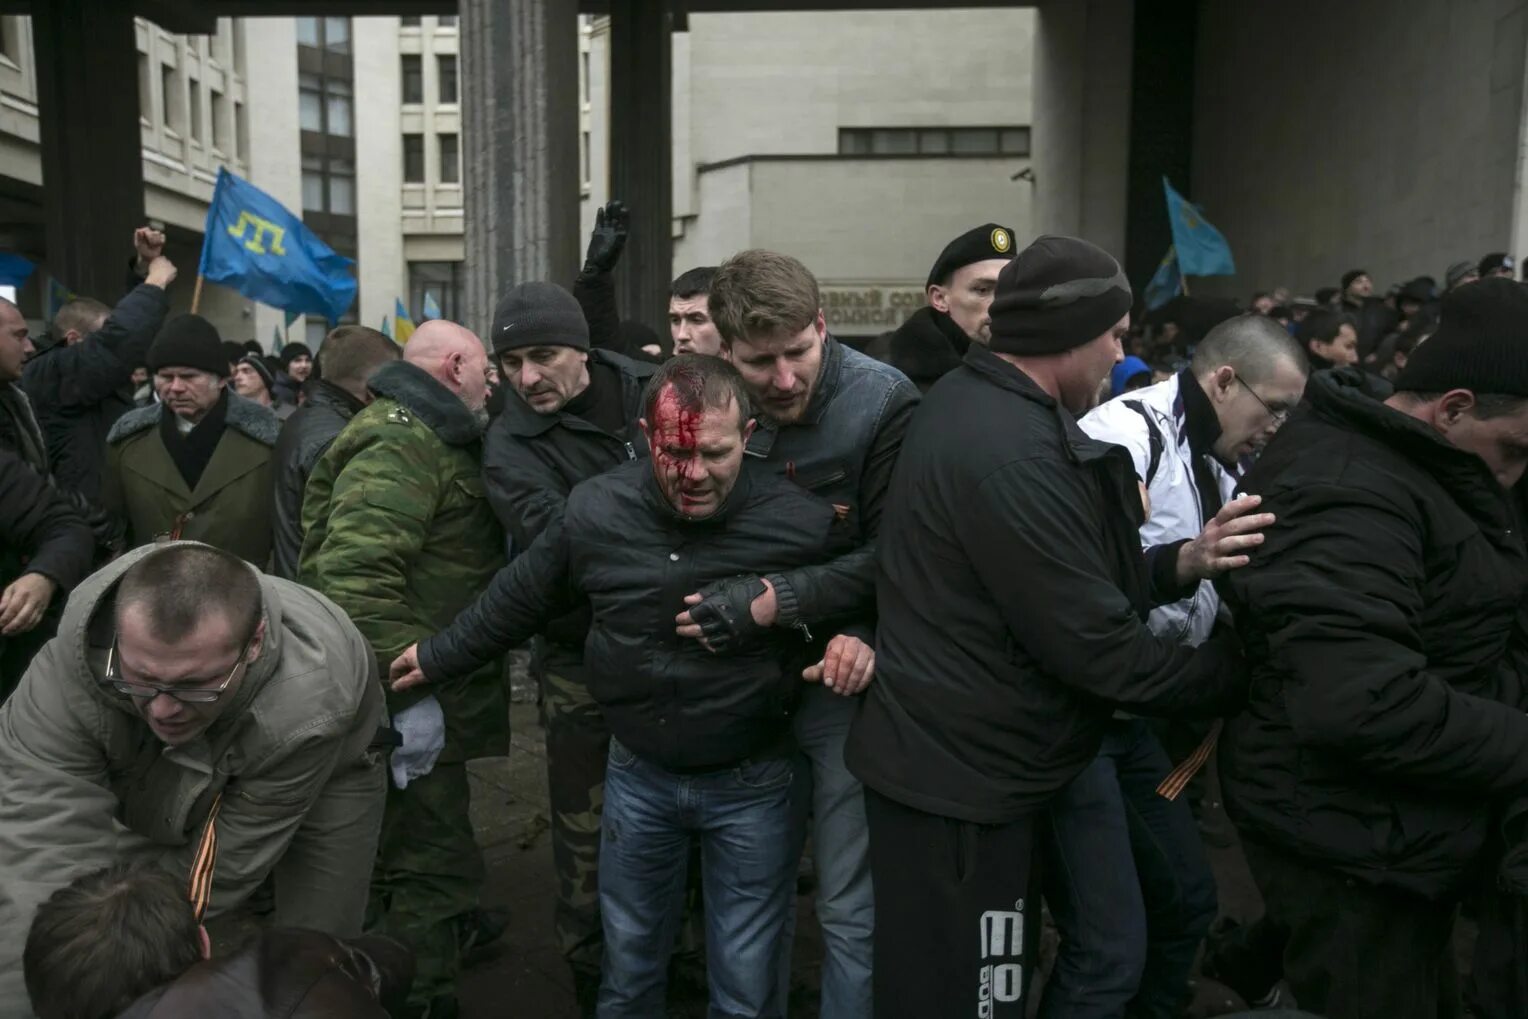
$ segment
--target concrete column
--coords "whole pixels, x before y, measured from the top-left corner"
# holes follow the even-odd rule
[[[672,235],[672,92],[670,3],[666,0],[611,0],[610,196],[625,201],[632,210],[631,236],[616,275],[620,316],[641,321],[660,331],[666,330],[667,295],[673,272]]]
[[[579,224],[577,0],[461,0],[460,54],[463,122],[466,306],[463,323],[486,338],[497,299],[516,283],[544,279],[570,286],[582,256]]]
[[[32,16],[42,159],[47,268],[75,292],[111,301],[121,292],[133,230],[144,223],[144,207],[133,7],[118,0],[53,0],[33,5]]]

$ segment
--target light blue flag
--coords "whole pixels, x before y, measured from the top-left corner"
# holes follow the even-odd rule
[[[0,284],[8,285],[18,288],[22,287],[35,269],[35,265],[25,257],[12,253],[0,253]]]
[[[280,354],[284,346],[281,328],[273,326],[274,339],[273,339],[272,354],[276,355]]]
[[[388,317],[385,313],[382,319],[380,329],[381,332],[390,339],[394,339],[390,326]]]
[[[1185,276],[1234,275],[1236,271],[1230,248],[1223,235],[1201,215],[1198,209],[1181,196],[1164,175],[1163,183],[1179,270]]]
[[[435,319],[439,319],[443,317],[439,306],[432,293],[426,292],[424,296],[422,314],[424,320]]]
[[[1146,286],[1144,293],[1144,302],[1148,310],[1153,310],[1163,305],[1182,292],[1182,278],[1179,268],[1175,248],[1170,246],[1160,263],[1155,273]]]
[[[245,180],[221,168],[207,216],[199,274],[207,280],[232,286],[249,299],[291,312],[321,315],[332,322],[344,314],[354,301],[358,287],[354,272],[354,261],[337,254],[280,203]]]

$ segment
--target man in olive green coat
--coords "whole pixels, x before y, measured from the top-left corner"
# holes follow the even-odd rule
[[[279,421],[270,410],[236,395],[224,386],[229,367],[216,328],[198,315],[186,314],[169,319],[150,348],[147,361],[160,402],[122,415],[109,432],[102,502],[127,521],[129,548],[164,538],[196,540],[230,552],[263,569],[267,566],[272,547],[271,504],[273,480],[272,451],[279,433]]]
[[[389,662],[408,646],[446,626],[484,587],[504,560],[502,533],[487,500],[481,477],[480,440],[485,424],[487,355],[476,335],[453,323],[434,319],[418,328],[405,348],[404,360],[381,366],[367,383],[376,400],[354,417],[313,469],[305,490],[299,578],[340,604],[373,647],[379,662]],[[392,776],[373,888],[373,909],[384,930],[412,944],[418,964],[409,1003],[430,1017],[455,1015],[455,982],[460,966],[457,926],[477,908],[484,867],[470,825],[466,760],[508,752],[508,707],[500,666],[494,663],[452,689],[435,688],[432,696],[390,695],[390,707],[405,744],[393,755]]]

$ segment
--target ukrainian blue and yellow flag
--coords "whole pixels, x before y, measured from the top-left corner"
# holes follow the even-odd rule
[[[395,299],[394,326],[393,339],[401,345],[406,344],[416,327],[409,315],[408,311],[401,299]]]

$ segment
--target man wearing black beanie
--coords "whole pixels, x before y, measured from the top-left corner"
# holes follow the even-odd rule
[[[1458,1013],[1451,934],[1459,901],[1492,837],[1493,805],[1528,793],[1528,715],[1500,674],[1528,573],[1523,541],[1508,490],[1522,478],[1528,451],[1528,290],[1507,279],[1486,279],[1445,295],[1439,328],[1412,355],[1389,396],[1373,378],[1351,367],[1312,376],[1303,407],[1274,438],[1244,483],[1279,520],[1246,568],[1220,585],[1248,650],[1251,681],[1248,706],[1224,731],[1220,761],[1222,789],[1273,926],[1288,931],[1282,968],[1301,1007],[1324,1015],[1426,1019]]]
[[[265,569],[271,550],[272,451],[280,426],[272,411],[229,391],[225,386],[229,368],[217,329],[201,315],[185,314],[169,318],[149,349],[147,361],[160,402],[131,411],[119,418],[109,433],[102,503],[127,519],[129,548],[167,537],[202,541],[233,553]]]
[[[1015,254],[1013,231],[996,223],[987,223],[967,231],[950,242],[937,257],[924,288],[928,304],[914,313],[899,328],[878,338],[867,351],[899,369],[924,392],[939,378],[959,364],[971,342],[986,343],[991,338],[988,310],[995,292],[997,275]]]
[[[971,345],[962,364],[932,387],[906,435],[885,504],[878,549],[876,677],[850,734],[846,762],[864,784],[876,907],[874,978],[877,1017],[977,1014],[1000,1019],[1023,1016],[1041,916],[1035,839],[1046,804],[1092,761],[1116,706],[1152,714],[1212,713],[1239,694],[1240,654],[1233,636],[1217,633],[1196,649],[1153,634],[1144,621],[1151,605],[1180,599],[1201,581],[1240,564],[1271,519],[1250,512],[1257,500],[1233,499],[1196,539],[1141,552],[1143,502],[1131,455],[1121,447],[1092,439],[1076,425],[1121,354],[1133,294],[1116,260],[1085,240],[1042,236],[1002,268],[992,306],[990,347]]]

